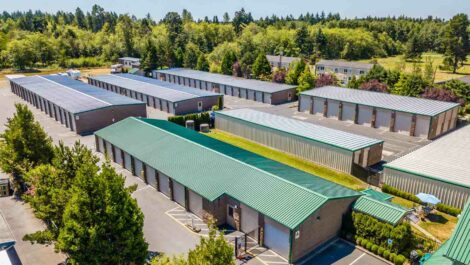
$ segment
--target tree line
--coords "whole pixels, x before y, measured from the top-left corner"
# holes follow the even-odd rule
[[[6,130],[0,134],[0,169],[11,175],[16,191],[32,208],[36,216],[47,224],[46,229],[25,235],[23,239],[34,243],[53,244],[56,251],[64,253],[67,257],[66,264],[113,265],[148,264],[150,258],[143,231],[144,216],[136,201],[131,195],[136,189],[136,185],[126,187],[124,177],[116,172],[108,160],[100,165],[100,159],[88,148],[77,141],[73,146],[66,146],[61,142],[55,145],[25,104],[16,104],[16,113],[6,122]],[[212,264],[219,265],[234,264],[232,247],[225,240],[222,233],[217,234],[213,222],[209,224],[210,231],[207,238],[201,238],[200,243],[193,249],[189,251],[188,257],[168,257],[162,254],[151,260],[151,264],[186,265]]]

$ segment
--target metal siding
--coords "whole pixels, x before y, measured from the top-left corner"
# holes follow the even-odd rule
[[[290,247],[290,230],[286,227],[285,227],[273,220],[265,216],[264,233],[264,244],[269,248],[284,258],[289,259]]]
[[[311,108],[312,101],[310,96],[305,96],[301,95],[299,98],[299,111],[302,112],[310,112]]]
[[[338,101],[328,100],[328,104],[327,117],[330,118],[336,118],[337,120],[339,113],[339,103]]]
[[[407,113],[398,112],[396,113],[395,128],[395,132],[401,133],[404,134],[409,135],[411,127],[412,119],[412,115]]]
[[[177,182],[175,181],[173,181],[173,196],[175,201],[182,206],[185,207],[185,187]]]
[[[355,117],[356,106],[355,104],[347,103],[343,103],[343,107],[342,120],[348,122],[354,123]]]
[[[239,136],[273,148],[290,153],[294,155],[343,172],[350,173],[352,168],[352,152],[333,147],[325,144],[314,142],[309,142],[297,137],[272,130],[266,128],[250,126],[241,123],[233,119],[228,120],[222,116],[217,116],[216,121],[216,128]]]
[[[325,99],[319,98],[314,98],[314,103],[313,114],[318,115],[324,116],[323,115],[324,105]]]
[[[430,122],[431,118],[427,116],[423,116],[419,115],[418,114],[416,123],[415,136],[426,138],[428,137],[429,130],[430,128]]]
[[[372,115],[372,108],[367,106],[364,106],[360,105],[359,107],[358,120],[358,124],[362,125],[369,126],[371,125]]]
[[[415,194],[422,192],[432,194],[440,199],[442,203],[450,205],[454,207],[462,208],[470,196],[470,189],[442,182],[403,172],[389,168],[385,168],[383,178],[383,182],[388,185],[395,187],[401,190]]]
[[[378,128],[388,130],[390,129],[391,116],[392,112],[389,110],[381,109],[377,109],[376,120],[376,128]]]

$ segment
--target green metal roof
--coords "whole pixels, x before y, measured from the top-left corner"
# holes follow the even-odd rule
[[[460,216],[459,220],[455,229],[451,237],[448,241],[448,248],[444,255],[454,261],[459,262],[463,264],[470,264],[470,200],[469,200]]]
[[[386,201],[379,200],[369,195],[364,195],[356,200],[353,206],[353,210],[367,214],[372,216],[382,221],[389,223],[396,226],[399,222],[410,210],[399,206],[393,203]]]
[[[373,189],[369,188],[370,189],[363,190],[360,192],[366,195],[368,195],[372,197],[381,201],[388,201],[393,198],[393,196],[379,191],[377,191]]]
[[[330,199],[361,196],[357,192],[296,169],[206,136],[167,121],[138,118],[128,118],[94,133],[149,165],[172,177],[173,179],[211,201],[216,199],[225,194],[236,199],[284,225],[291,229],[295,228]]]
[[[444,254],[448,249],[449,245],[449,241],[447,241],[441,245],[432,255],[428,260],[423,263],[423,265],[452,265],[453,263],[452,261],[444,256]]]

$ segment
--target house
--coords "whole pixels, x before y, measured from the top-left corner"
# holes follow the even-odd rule
[[[103,129],[95,133],[96,149],[106,155],[154,188],[189,211],[204,219],[207,215],[215,217],[218,225],[228,225],[248,235],[261,245],[268,247],[290,262],[294,263],[337,236],[342,226],[342,215],[349,212],[353,202],[362,194],[326,180],[228,144],[167,121],[141,118],[128,118]]]
[[[11,195],[11,190],[9,177],[8,175],[1,172],[0,173],[0,197],[6,197]]]
[[[415,151],[401,157],[385,165],[382,182],[401,190],[415,194],[422,193],[432,194],[437,197],[445,204],[455,207],[462,208],[469,199],[470,195],[470,148],[470,126],[465,126]]]
[[[346,85],[352,78],[354,76],[357,78],[368,73],[372,68],[374,64],[355,62],[336,60],[321,60],[315,64],[316,74],[319,75],[327,73],[334,73],[339,80],[340,80],[342,84]]]
[[[121,120],[130,116],[146,117],[146,106],[142,102],[112,93],[70,78],[66,76],[56,75],[47,75],[43,76],[36,76],[13,78],[9,79],[12,92],[61,123],[72,131],[82,135],[87,134]]]
[[[355,171],[355,167],[360,167],[365,168],[380,162],[382,157],[383,141],[362,136],[288,118],[250,109],[237,109],[219,112],[216,112],[215,125],[216,128],[272,148],[286,152],[306,160],[343,172],[351,174]]]
[[[291,63],[295,61],[299,61],[301,59],[298,57],[291,57],[279,55],[266,55],[266,57],[268,61],[271,66],[271,68],[283,68],[287,70],[288,70]]]
[[[176,115],[181,115],[190,113],[194,113],[211,110],[212,106],[218,106],[223,109],[223,95],[209,91],[198,90],[175,84],[140,76],[128,74],[115,74],[111,75],[101,75],[89,77],[88,82],[93,85],[112,92],[142,101],[148,106]]]
[[[449,240],[442,244],[438,250],[432,254],[432,255],[428,260],[424,262],[424,265],[466,265],[470,264],[470,199],[466,204],[462,213],[460,214],[458,222]]]
[[[247,79],[225,75],[194,70],[181,68],[173,68],[162,70],[153,70],[153,77],[160,80],[191,87],[202,90],[207,90],[226,95],[274,105],[294,101],[296,98],[296,86],[263,81],[251,79]]]
[[[118,63],[122,65],[123,67],[128,69],[137,68],[137,69],[140,68],[140,60],[139,58],[131,57],[123,57],[118,59]]]
[[[392,132],[429,139],[433,139],[455,128],[457,123],[459,107],[459,103],[448,102],[395,95],[384,93],[330,86],[325,86],[300,93],[299,100],[299,111],[366,126]]]

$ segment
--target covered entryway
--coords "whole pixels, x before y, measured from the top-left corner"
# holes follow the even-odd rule
[[[428,136],[430,125],[430,117],[426,116],[422,116],[418,115],[417,118],[416,123],[415,136],[421,137],[423,138],[427,138]]]
[[[170,197],[171,196],[170,191],[169,181],[169,177],[164,174],[160,172],[159,173],[159,183],[160,191],[168,197]]]
[[[144,178],[143,165],[142,161],[139,160],[135,158],[134,160],[135,166],[135,175],[144,181],[145,181]]]
[[[190,189],[188,193],[189,197],[189,210],[197,216],[202,218],[203,210],[203,198],[199,195],[191,190]]]
[[[125,169],[126,169],[131,172],[132,171],[131,160],[131,156],[127,153],[125,151],[124,158],[124,163],[125,161],[124,165]]]
[[[347,103],[343,103],[342,116],[342,120],[345,121],[349,122],[354,123],[355,117],[356,106],[355,104]]]
[[[289,258],[290,240],[290,230],[286,227],[271,219],[265,216],[264,233],[264,244],[278,254],[283,257],[287,259]]]
[[[185,187],[179,183],[175,181],[173,181],[173,195],[174,201],[181,205],[181,206],[185,207]]]
[[[363,125],[369,126],[371,125],[372,115],[372,107],[366,106],[359,106],[358,120],[358,124]]]
[[[376,128],[378,128],[388,130],[390,127],[391,118],[392,112],[389,110],[381,109],[377,109],[376,116]]]
[[[256,240],[258,239],[258,232],[259,224],[258,219],[259,221],[259,215],[257,211],[243,204],[240,205],[241,211],[241,230],[246,233],[251,237]]]
[[[399,112],[396,113],[395,130],[396,132],[404,134],[409,134],[410,132],[412,119],[412,115],[407,113]]]
[[[147,180],[149,185],[155,188],[157,188],[157,184],[156,175],[155,169],[147,165],[146,166],[146,172]]]

